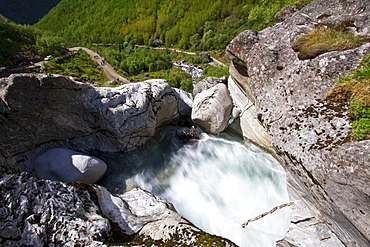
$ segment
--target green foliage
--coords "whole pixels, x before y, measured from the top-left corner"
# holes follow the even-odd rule
[[[35,44],[36,40],[35,34],[30,26],[25,26],[9,22],[8,22],[0,16],[0,65],[10,65],[18,59],[13,57],[24,48],[32,49],[30,48]]]
[[[352,134],[355,139],[363,139],[368,136],[369,136],[370,132],[370,105],[362,104],[363,103],[358,103],[355,99],[350,106],[355,119],[352,123]]]
[[[196,56],[192,56],[190,60],[191,63],[194,64],[200,64],[209,63],[209,60],[203,58],[197,55]]]
[[[48,55],[58,56],[66,53],[66,48],[67,46],[63,39],[59,37],[41,35],[37,37],[36,46],[38,55],[44,57]]]
[[[140,0],[128,0],[124,1],[114,0],[103,0],[99,1],[93,0],[63,0],[35,25],[45,30],[51,31],[76,43],[106,43],[123,44],[127,36],[134,40],[136,44],[146,44],[150,45],[158,41],[168,47],[172,46],[195,51],[214,50],[224,49],[233,38],[244,29],[251,29],[260,30],[273,23],[275,14],[284,6],[291,3],[307,3],[313,0],[231,0],[227,1],[217,0],[206,0],[202,1],[194,0],[156,0],[152,1]]]
[[[204,66],[203,75],[201,79],[203,79],[210,76],[219,78],[224,77],[228,78],[229,76],[229,68],[225,66],[223,66],[215,65],[215,66],[207,64],[207,65]]]
[[[345,31],[346,27],[341,27],[346,23],[350,24],[350,22],[344,22],[336,27],[328,26],[320,26],[312,30],[307,34],[301,35],[294,43],[292,47],[295,51],[299,51],[298,58],[301,59],[307,59],[314,58],[319,55],[328,52],[338,50],[344,50],[353,48],[361,45],[365,42],[370,42],[369,38],[365,36],[357,36],[349,31]]]
[[[338,82],[328,95],[329,99],[336,102],[347,103],[350,107],[349,117],[352,123],[352,136],[356,139],[364,139],[370,137],[370,53],[369,55],[364,56],[358,68],[351,73],[347,76],[341,77]]]
[[[0,66],[10,66],[19,62],[28,60],[38,56],[44,57],[48,55],[58,56],[66,53],[66,48],[67,44],[60,38],[50,35],[46,35],[46,33],[27,25],[22,25],[7,21],[0,16]]]
[[[97,83],[102,84],[106,83],[108,80],[103,70],[99,68],[97,64],[91,60],[91,59],[85,51],[81,50],[76,53],[67,56],[63,58],[52,60],[44,64],[43,73],[58,74],[66,76],[72,76],[76,80],[83,81],[95,84]],[[40,71],[36,71],[37,73],[42,72]]]
[[[148,47],[135,47],[128,45],[126,47],[122,46],[117,48],[118,47],[103,47],[97,48],[100,54],[105,57],[108,62],[114,67],[120,71],[127,76],[131,76],[146,72],[151,72],[168,69],[172,67],[171,58],[169,54],[169,51],[165,50],[152,49]]]

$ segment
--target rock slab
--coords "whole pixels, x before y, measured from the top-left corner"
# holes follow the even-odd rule
[[[92,149],[107,152],[132,151],[150,142],[156,133],[165,125],[177,122],[182,113],[189,115],[189,106],[192,100],[191,96],[179,90],[175,91],[165,80],[149,80],[144,82],[127,84],[114,88],[97,88],[58,75],[30,74],[14,74],[9,77],[0,79],[0,139],[3,149],[23,165],[27,171],[32,172],[34,159],[49,149],[61,147],[89,154]]]

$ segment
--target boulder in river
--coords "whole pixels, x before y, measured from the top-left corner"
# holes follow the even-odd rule
[[[194,99],[191,117],[195,124],[201,127],[204,132],[212,134],[217,134],[223,131],[227,128],[228,122],[232,107],[232,101],[227,88],[225,84],[219,82],[218,84],[196,95]]]

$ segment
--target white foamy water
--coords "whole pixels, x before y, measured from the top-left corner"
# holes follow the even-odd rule
[[[243,246],[263,247],[274,246],[276,241],[284,237],[289,225],[289,208],[280,209],[269,215],[249,224],[246,228],[242,228],[241,224],[250,219],[270,210],[274,207],[289,201],[286,186],[285,172],[273,157],[253,145],[242,141],[234,141],[219,137],[209,136],[203,133],[199,141],[192,141],[184,145],[171,132],[167,132],[159,145],[152,147],[143,155],[125,159],[125,168],[122,173],[114,171],[110,179],[103,179],[102,184],[108,187],[111,191],[118,190],[128,184],[133,184],[149,191],[172,203],[180,214],[205,231],[230,239],[238,245]]]

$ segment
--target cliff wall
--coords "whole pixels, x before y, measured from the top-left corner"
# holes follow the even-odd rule
[[[239,110],[239,116],[230,127],[252,141],[268,150],[278,157],[289,173],[290,190],[294,190],[312,206],[318,209],[329,227],[345,246],[368,246],[370,237],[370,196],[369,185],[370,179],[370,140],[359,141],[349,138],[350,124],[347,116],[348,106],[333,103],[327,99],[327,95],[340,75],[346,75],[357,67],[362,57],[370,52],[370,43],[363,43],[354,48],[324,52],[308,59],[300,59],[292,47],[297,38],[320,26],[337,27],[344,23],[352,23],[348,29],[358,35],[370,35],[370,1],[322,0],[316,0],[284,21],[258,32],[251,30],[244,31],[228,45],[227,51],[232,61],[230,69],[229,88],[233,98],[235,107]]]

